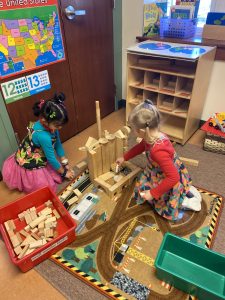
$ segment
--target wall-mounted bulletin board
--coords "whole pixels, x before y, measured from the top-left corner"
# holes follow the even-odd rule
[[[64,49],[57,4],[57,0],[5,0],[0,0],[0,79],[15,75],[42,67],[54,63],[65,60],[65,53]]]

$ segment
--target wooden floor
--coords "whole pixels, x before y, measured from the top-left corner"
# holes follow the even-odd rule
[[[0,255],[1,259],[0,268],[0,290],[1,294],[0,299],[9,300],[16,300],[20,299],[27,300],[33,299],[37,300],[41,300],[45,299],[50,300],[52,299],[57,300],[65,299],[66,298],[62,295],[34,270],[31,270],[26,273],[21,273],[11,262],[4,244],[0,239]],[[80,161],[85,158],[85,152],[78,151],[78,148],[83,146],[89,136],[97,138],[97,126],[95,124],[64,143],[64,148],[71,165],[74,166]],[[107,130],[112,133],[125,125],[125,110],[122,109],[111,114],[102,120],[102,129]],[[0,182],[0,206],[4,205],[22,196],[22,193],[15,191],[9,191],[3,182]],[[198,130],[188,142],[197,145],[202,146],[204,137],[204,132]]]

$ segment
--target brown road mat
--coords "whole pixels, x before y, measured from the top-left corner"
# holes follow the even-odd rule
[[[169,222],[154,213],[149,204],[137,206],[132,200],[133,185],[124,189],[121,197],[116,201],[110,200],[104,191],[95,189],[89,180],[87,171],[85,171],[72,182],[60,195],[64,205],[68,206],[68,200],[74,196],[67,191],[76,188],[82,191],[83,195],[90,193],[93,197],[91,206],[87,206],[87,202],[83,201],[81,205],[74,210],[74,206],[67,208],[79,216],[77,237],[74,242],[54,255],[51,259],[60,266],[95,289],[113,299],[136,299],[140,300],[155,299],[187,300],[192,298],[182,292],[177,290],[168,284],[157,279],[155,272],[154,261],[164,234],[168,231],[203,246],[212,247],[217,230],[218,223],[223,203],[223,198],[216,194],[199,188],[203,199],[201,212],[184,211],[182,220],[174,222]],[[65,199],[65,193],[71,194]]]

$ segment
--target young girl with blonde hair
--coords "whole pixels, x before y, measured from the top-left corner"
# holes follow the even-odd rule
[[[145,170],[140,176],[136,184],[134,191],[134,197],[137,203],[140,204],[147,200],[150,203],[158,214],[169,220],[175,220],[179,219],[179,209],[188,209],[196,211],[200,211],[201,207],[201,196],[195,187],[192,186],[190,177],[187,170],[176,153],[168,137],[159,130],[160,122],[160,115],[157,109],[150,100],[145,100],[144,102],[136,106],[129,116],[129,123],[136,135],[142,138],[142,141],[124,154],[124,156],[117,159],[117,163],[121,164],[126,160],[128,160],[143,152],[146,152],[147,162]]]

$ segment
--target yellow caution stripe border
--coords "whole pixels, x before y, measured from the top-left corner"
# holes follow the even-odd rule
[[[97,289],[111,297],[112,299],[125,300],[129,300],[118,293],[102,283],[98,281],[94,278],[88,274],[83,272],[73,265],[67,261],[62,258],[62,257],[55,254],[51,256],[51,259],[57,263],[61,264],[66,269],[75,274],[83,280],[86,281],[94,288],[98,288]]]
[[[198,188],[198,191],[205,194],[215,198],[216,200],[217,198],[217,202],[215,207],[213,213],[209,227],[209,230],[206,242],[205,241],[205,245],[207,248],[211,248],[212,247],[212,243],[214,239],[214,234],[216,229],[217,229],[219,217],[222,210],[222,208],[224,204],[224,198],[221,196],[217,194]]]

